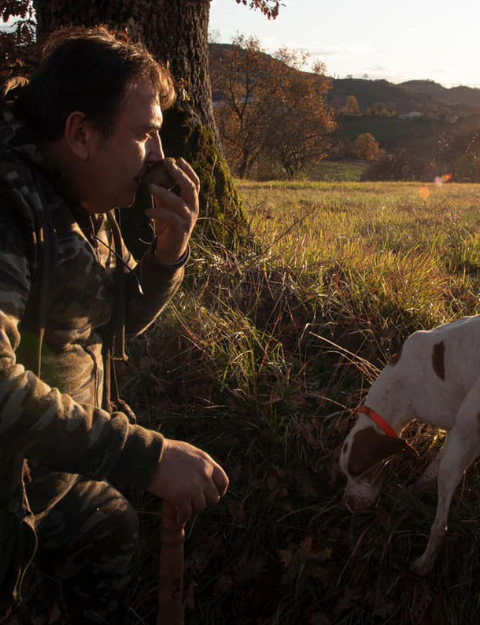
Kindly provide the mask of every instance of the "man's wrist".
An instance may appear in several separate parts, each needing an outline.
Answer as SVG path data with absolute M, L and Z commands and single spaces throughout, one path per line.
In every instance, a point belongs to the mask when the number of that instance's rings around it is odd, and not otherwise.
M 190 255 L 190 246 L 188 246 L 182 255 L 174 262 L 168 262 L 162 259 L 157 253 L 157 239 L 153 243 L 153 253 L 158 263 L 167 267 L 171 268 L 176 269 L 181 267 L 187 262 Z

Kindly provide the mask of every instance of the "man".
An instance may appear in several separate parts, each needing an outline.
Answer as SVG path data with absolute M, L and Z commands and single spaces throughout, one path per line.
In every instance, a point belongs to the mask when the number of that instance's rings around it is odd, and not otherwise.
M 192 169 L 182 158 L 168 168 L 181 194 L 151 185 L 155 206 L 146 212 L 155 222 L 155 240 L 137 265 L 123 245 L 111 209 L 132 205 L 139 183 L 151 165 L 165 158 L 159 136 L 163 110 L 173 102 L 173 85 L 169 73 L 158 65 L 145 49 L 116 39 L 104 28 L 63 30 L 47 41 L 42 62 L 28 84 L 11 83 L 0 111 L 0 616 L 19 603 L 22 580 L 32 560 L 52 577 L 60 579 L 72 623 L 123 623 L 124 605 L 137 545 L 137 515 L 112 484 L 133 484 L 175 504 L 179 523 L 223 497 L 229 482 L 222 468 L 206 453 L 186 443 L 167 439 L 130 421 L 114 393 L 110 367 L 113 358 L 123 353 L 123 331 L 136 336 L 153 322 L 180 284 L 192 229 L 197 218 L 199 181 Z

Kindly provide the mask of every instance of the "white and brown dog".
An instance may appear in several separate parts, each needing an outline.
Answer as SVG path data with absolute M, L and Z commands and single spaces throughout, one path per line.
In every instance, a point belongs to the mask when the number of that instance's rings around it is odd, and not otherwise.
M 426 575 L 433 567 L 436 556 L 446 534 L 449 509 L 454 492 L 464 472 L 480 453 L 480 316 L 473 316 L 427 331 L 416 332 L 407 339 L 400 353 L 393 357 L 370 389 L 358 420 L 346 438 L 340 457 L 340 468 L 348 480 L 343 500 L 352 509 L 367 508 L 375 503 L 383 482 L 382 470 L 386 459 L 396 453 L 416 454 L 415 450 L 398 436 L 405 425 L 414 418 L 448 431 L 446 442 L 415 485 L 419 490 L 437 478 L 438 501 L 435 519 L 431 528 L 428 544 L 423 554 L 413 562 L 412 570 L 419 575 Z

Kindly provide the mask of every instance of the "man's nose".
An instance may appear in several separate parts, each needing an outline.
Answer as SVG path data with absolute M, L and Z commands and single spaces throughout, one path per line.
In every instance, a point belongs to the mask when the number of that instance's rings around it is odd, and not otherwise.
M 160 136 L 158 132 L 156 132 L 149 141 L 148 150 L 148 160 L 151 162 L 156 162 L 165 158 L 162 142 Z

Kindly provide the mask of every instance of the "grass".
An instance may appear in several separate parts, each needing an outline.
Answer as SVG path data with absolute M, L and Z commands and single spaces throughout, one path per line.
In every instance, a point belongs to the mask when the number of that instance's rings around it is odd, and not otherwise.
M 331 161 L 323 160 L 309 172 L 309 179 L 318 182 L 356 182 L 360 181 L 362 174 L 369 166 L 367 162 L 358 160 L 346 161 Z
M 459 487 L 452 506 L 449 534 L 432 575 L 423 580 L 412 575 L 407 566 L 423 549 L 437 502 L 433 491 L 419 500 L 405 488 L 425 467 L 442 441 L 442 433 L 414 421 L 404 434 L 420 454 L 420 460 L 394 463 L 376 509 L 353 515 L 339 506 L 341 491 L 336 470 L 339 449 L 355 418 L 355 411 L 377 374 L 410 333 L 478 312 L 480 285 L 480 186 L 383 183 L 251 183 L 243 181 L 237 185 L 248 206 L 252 229 L 262 247 L 235 258 L 224 249 L 196 246 L 184 286 L 155 328 L 130 346 L 134 364 L 124 387 L 143 422 L 171 437 L 184 439 L 208 451 L 227 469 L 231 482 L 229 493 L 218 505 L 197 516 L 188 526 L 185 586 L 188 625 L 375 625 L 474 625 L 478 622 L 480 562 L 479 466 L 472 467 Z M 155 623 L 160 503 L 147 496 L 137 501 L 144 532 L 142 568 L 130 614 L 131 625 Z

